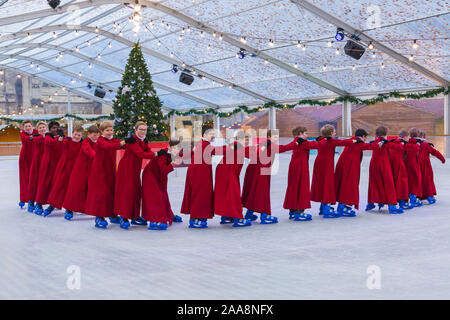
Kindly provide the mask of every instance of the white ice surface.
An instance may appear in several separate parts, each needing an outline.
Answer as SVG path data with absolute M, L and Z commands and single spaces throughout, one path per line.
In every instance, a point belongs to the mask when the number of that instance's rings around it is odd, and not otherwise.
M 234 228 L 220 225 L 218 216 L 203 230 L 188 229 L 186 221 L 175 225 L 165 232 L 150 231 L 143 227 L 133 227 L 127 231 L 110 224 L 107 230 L 96 230 L 92 217 L 77 214 L 72 222 L 65 221 L 62 210 L 45 218 L 18 209 L 18 164 L 16 158 L 0 158 L 0 298 L 5 299 L 412 299 L 450 299 L 450 164 L 443 164 L 433 159 L 438 196 L 436 204 L 415 209 L 402 215 L 389 215 L 386 211 L 368 213 L 360 211 L 358 217 L 325 220 L 317 216 L 318 204 L 312 203 L 313 222 L 289 222 L 286 211 L 282 209 L 290 155 L 284 153 L 280 158 L 279 173 L 272 177 L 272 213 L 280 218 L 277 225 L 261 225 L 257 223 L 249 228 Z M 184 187 L 185 169 L 178 169 L 170 177 L 169 186 L 171 203 L 175 212 L 179 212 Z M 67 268 L 72 265 L 80 266 L 81 284 L 80 290 L 70 290 L 67 286 Z M 377 265 L 381 271 L 381 288 L 369 290 L 366 285 L 369 265 Z M 362 164 L 361 191 L 361 209 L 366 205 L 369 156 L 365 157 Z

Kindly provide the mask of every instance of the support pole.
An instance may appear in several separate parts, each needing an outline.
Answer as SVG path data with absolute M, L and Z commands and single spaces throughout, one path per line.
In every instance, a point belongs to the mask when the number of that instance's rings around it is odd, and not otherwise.
M 345 102 L 342 105 L 342 136 L 352 136 L 351 114 L 351 102 L 347 101 L 343 101 Z
M 68 121 L 68 136 L 72 137 L 73 125 L 73 118 L 69 117 L 67 121 Z M 67 113 L 70 114 L 72 113 L 71 104 L 71 94 L 69 90 L 67 93 L 67 103 L 68 101 L 67 108 Z
M 214 115 L 213 122 L 214 120 L 214 129 L 216 133 L 216 137 L 220 137 L 221 136 L 220 131 L 220 117 L 218 115 Z
M 268 117 L 269 115 L 269 125 L 268 123 L 269 130 L 275 130 L 276 128 L 276 109 L 275 107 L 271 107 L 268 112 L 269 112 Z
M 444 96 L 444 135 L 450 135 L 450 108 L 449 95 L 447 94 L 445 95 Z
M 175 121 L 175 116 L 173 115 L 172 114 L 169 118 L 170 133 L 170 137 L 173 138 L 175 138 L 176 134 Z

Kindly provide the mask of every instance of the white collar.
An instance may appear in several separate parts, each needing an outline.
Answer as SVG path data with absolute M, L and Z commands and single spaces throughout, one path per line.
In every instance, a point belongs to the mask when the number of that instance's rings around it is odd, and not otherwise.
M 101 136 L 107 140 L 110 140 L 114 137 L 108 138 L 103 135 Z
M 95 140 L 88 136 L 88 137 L 92 142 L 96 143 L 98 141 L 96 140 Z
M 144 136 L 143 138 L 139 137 L 136 133 L 136 137 L 142 141 L 144 141 L 146 137 Z

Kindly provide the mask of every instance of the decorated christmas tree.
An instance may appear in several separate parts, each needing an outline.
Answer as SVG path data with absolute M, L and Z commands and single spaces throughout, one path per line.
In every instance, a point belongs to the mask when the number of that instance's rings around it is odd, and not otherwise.
M 139 44 L 140 43 L 136 43 L 130 53 L 125 69 L 122 80 L 121 85 L 118 89 L 115 102 L 113 107 L 115 120 L 115 137 L 121 139 L 129 137 L 134 134 L 134 126 L 137 121 L 144 121 L 149 126 L 147 134 L 147 138 L 151 141 L 156 141 L 167 140 L 166 132 L 167 126 L 163 119 L 163 115 L 161 110 L 162 104 L 154 89 L 152 80 Z

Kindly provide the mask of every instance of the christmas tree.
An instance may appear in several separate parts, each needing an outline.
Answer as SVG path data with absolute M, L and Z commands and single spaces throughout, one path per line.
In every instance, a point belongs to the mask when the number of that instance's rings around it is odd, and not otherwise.
M 121 139 L 129 137 L 134 134 L 134 126 L 137 121 L 144 121 L 149 126 L 147 134 L 147 138 L 151 141 L 155 141 L 167 140 L 166 132 L 168 127 L 163 121 L 163 115 L 161 110 L 162 104 L 154 89 L 152 80 L 139 44 L 140 43 L 136 43 L 130 53 L 125 69 L 122 80 L 121 85 L 118 89 L 113 108 L 115 119 L 115 137 Z

